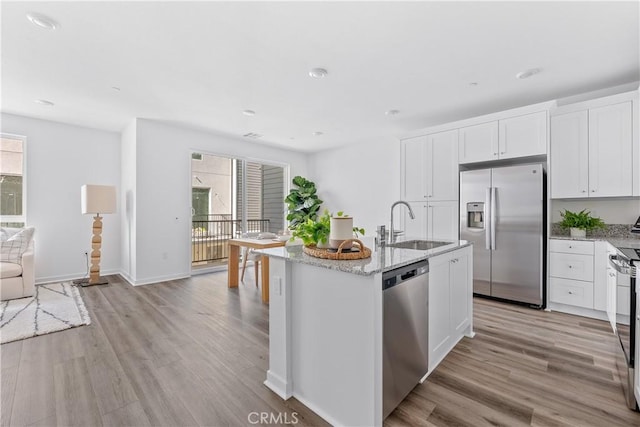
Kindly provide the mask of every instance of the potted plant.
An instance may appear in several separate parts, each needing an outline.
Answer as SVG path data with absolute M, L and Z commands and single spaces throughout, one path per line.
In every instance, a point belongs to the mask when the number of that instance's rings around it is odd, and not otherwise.
M 308 220 L 315 221 L 320 207 L 323 201 L 317 196 L 315 183 L 300 176 L 295 176 L 292 181 L 293 185 L 297 188 L 292 189 L 284 201 L 288 204 L 289 213 L 286 220 L 290 221 L 289 229 L 293 231 L 297 229 L 302 224 L 306 223 Z
M 571 237 L 582 238 L 586 237 L 586 231 L 590 231 L 597 228 L 604 228 L 605 224 L 599 217 L 592 217 L 590 211 L 584 209 L 579 212 L 572 212 L 565 209 L 565 211 L 561 213 L 562 220 L 559 225 L 564 229 L 569 228 Z
M 316 220 L 309 218 L 305 221 L 299 224 L 292 232 L 292 236 L 295 238 L 300 238 L 305 246 L 316 246 L 320 248 L 328 246 L 327 244 L 331 233 L 331 222 L 337 218 L 352 218 L 346 215 L 342 212 L 338 212 L 337 216 L 332 216 L 326 208 L 322 215 Z M 358 235 L 358 233 L 365 234 L 364 228 L 352 227 L 352 232 Z

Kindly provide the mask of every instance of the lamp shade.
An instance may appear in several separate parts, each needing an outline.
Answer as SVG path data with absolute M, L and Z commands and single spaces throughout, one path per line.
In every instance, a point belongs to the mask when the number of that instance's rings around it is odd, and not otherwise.
M 82 214 L 106 214 L 115 213 L 116 209 L 116 191 L 114 186 L 100 185 L 83 185 L 81 188 L 81 196 Z

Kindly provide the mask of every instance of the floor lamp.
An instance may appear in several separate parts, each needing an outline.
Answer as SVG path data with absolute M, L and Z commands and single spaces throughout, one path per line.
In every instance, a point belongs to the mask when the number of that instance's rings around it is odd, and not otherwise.
M 108 284 L 107 280 L 100 276 L 100 266 L 102 235 L 102 218 L 99 214 L 106 214 L 115 213 L 116 209 L 116 191 L 114 186 L 98 185 L 83 185 L 81 188 L 81 196 L 82 214 L 95 214 L 93 225 L 93 234 L 91 242 L 92 250 L 90 256 L 91 263 L 88 280 L 85 279 L 75 282 L 85 286 L 104 284 Z

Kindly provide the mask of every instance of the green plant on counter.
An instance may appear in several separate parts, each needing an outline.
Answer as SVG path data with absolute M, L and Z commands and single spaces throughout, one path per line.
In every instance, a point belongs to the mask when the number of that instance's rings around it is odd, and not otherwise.
M 291 189 L 290 193 L 284 200 L 288 205 L 289 214 L 287 216 L 287 220 L 290 221 L 289 230 L 296 230 L 302 224 L 306 223 L 310 220 L 315 222 L 320 207 L 323 201 L 317 196 L 315 183 L 301 176 L 297 176 L 293 178 L 292 182 L 296 188 Z
M 312 246 L 320 244 L 326 244 L 330 235 L 331 214 L 326 208 L 317 220 L 309 219 L 299 224 L 292 232 L 292 237 L 301 239 L 305 246 Z M 353 233 L 365 235 L 365 228 L 353 227 Z M 341 217 L 347 217 L 342 210 L 335 215 Z
M 325 209 L 323 215 L 319 217 L 317 221 L 310 218 L 307 219 L 303 222 L 299 223 L 295 229 L 292 228 L 292 234 L 293 238 L 300 238 L 303 242 L 305 246 L 311 246 L 319 244 L 319 243 L 326 244 L 328 240 L 330 232 L 330 220 L 331 216 L 328 210 Z
M 566 210 L 561 213 L 562 221 L 558 224 L 563 228 L 574 228 L 583 229 L 589 231 L 598 228 L 605 228 L 605 223 L 600 218 L 591 216 L 590 211 L 584 209 L 579 212 L 573 212 Z

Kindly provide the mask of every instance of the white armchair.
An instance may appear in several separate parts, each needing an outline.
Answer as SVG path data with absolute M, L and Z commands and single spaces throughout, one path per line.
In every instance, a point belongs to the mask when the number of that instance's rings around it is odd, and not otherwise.
M 9 262 L 0 262 L 0 300 L 6 300 L 33 296 L 35 292 L 35 265 L 34 261 L 35 243 L 32 238 L 27 249 L 22 255 L 21 265 Z

